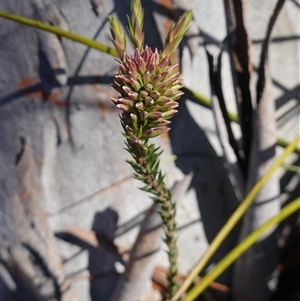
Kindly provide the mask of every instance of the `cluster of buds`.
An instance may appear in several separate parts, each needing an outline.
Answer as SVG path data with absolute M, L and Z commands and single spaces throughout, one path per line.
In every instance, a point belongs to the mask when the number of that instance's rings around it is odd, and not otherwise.
M 120 94 L 120 96 L 111 100 L 123 111 L 121 118 L 124 129 L 126 134 L 143 140 L 157 136 L 169 130 L 168 125 L 170 123 L 169 119 L 177 112 L 178 103 L 177 101 L 184 92 L 179 91 L 181 87 L 178 69 L 178 64 L 170 66 L 168 56 L 161 58 L 156 48 L 153 52 L 151 48 L 146 46 L 144 51 L 141 54 L 138 48 L 132 56 L 125 54 L 123 59 L 120 63 L 119 73 L 115 77 L 115 82 L 113 86 Z
M 112 36 L 112 41 L 116 48 L 120 61 L 119 71 L 115 78 L 115 82 L 112 86 L 121 95 L 112 98 L 113 103 L 122 110 L 121 120 L 126 136 L 140 142 L 159 135 L 169 130 L 170 119 L 177 111 L 178 101 L 182 94 L 180 81 L 178 64 L 174 65 L 170 65 L 170 57 L 176 49 L 186 31 L 192 16 L 190 11 L 186 12 L 170 30 L 166 39 L 164 49 L 160 52 L 156 49 L 153 51 L 149 46 L 143 47 L 144 36 L 142 29 L 144 16 L 139 0 L 134 0 L 131 5 L 132 17 L 127 19 L 129 23 L 128 32 L 129 36 L 136 49 L 133 55 L 126 54 L 126 38 L 121 25 L 114 17 L 109 17 L 110 28 Z

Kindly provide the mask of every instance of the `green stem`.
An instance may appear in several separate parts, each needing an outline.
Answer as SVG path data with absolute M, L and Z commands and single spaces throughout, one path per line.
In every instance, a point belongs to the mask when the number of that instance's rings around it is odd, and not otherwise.
M 104 52 L 116 57 L 117 55 L 116 51 L 108 46 L 95 41 L 79 34 L 67 31 L 55 26 L 54 26 L 41 22 L 14 14 L 0 10 L 0 17 L 2 17 L 14 21 L 42 30 L 56 34 L 64 37 L 74 41 L 96 49 L 102 52 Z
M 14 14 L 4 11 L 0 10 L 0 17 L 4 18 L 20 23 L 39 29 L 46 31 L 51 32 L 77 42 L 98 50 L 109 54 L 117 58 L 116 50 L 108 46 L 95 41 L 95 40 L 90 39 L 75 33 L 63 30 L 61 28 L 54 26 L 41 22 Z M 208 107 L 211 107 L 212 103 L 210 99 L 197 92 L 192 90 L 185 87 L 184 90 L 189 93 L 198 101 L 202 104 Z M 238 122 L 238 116 L 232 112 L 228 112 L 228 115 L 231 121 Z M 278 137 L 277 144 L 285 148 L 289 143 L 283 139 L 279 138 Z M 300 154 L 300 149 L 295 147 L 294 153 Z
M 300 198 L 297 198 L 289 204 L 282 209 L 278 214 L 269 220 L 250 234 L 218 263 L 208 274 L 204 276 L 202 280 L 194 287 L 193 287 L 181 301 L 192 301 L 196 299 L 210 284 L 213 281 L 219 276 L 238 258 L 256 242 L 269 228 L 279 223 L 298 210 L 300 210 Z
M 254 186 L 239 206 L 231 216 L 226 223 L 219 232 L 210 245 L 204 255 L 190 273 L 172 300 L 173 301 L 177 300 L 190 286 L 193 282 L 194 278 L 201 272 L 211 258 L 218 249 L 228 235 L 250 206 L 254 200 L 257 194 L 273 174 L 276 169 L 281 166 L 286 157 L 292 152 L 300 141 L 300 134 L 294 140 L 284 151 L 276 160 L 264 175 Z
M 144 183 L 146 186 L 142 187 L 141 189 L 154 195 L 152 198 L 157 206 L 157 210 L 161 217 L 165 230 L 165 238 L 164 240 L 168 249 L 169 270 L 167 278 L 168 282 L 168 290 L 166 296 L 168 300 L 173 296 L 174 296 L 178 288 L 177 281 L 177 271 L 178 273 L 177 263 L 178 251 L 176 241 L 176 222 L 175 218 L 176 212 L 176 205 L 172 200 L 171 191 L 165 186 L 164 177 L 159 167 L 160 160 L 159 159 L 161 153 L 158 148 L 155 148 L 154 144 L 148 144 L 148 140 L 145 140 L 142 145 L 141 142 L 137 142 L 128 136 L 126 144 L 129 152 L 135 161 L 127 161 L 132 166 L 136 173 L 133 177 Z

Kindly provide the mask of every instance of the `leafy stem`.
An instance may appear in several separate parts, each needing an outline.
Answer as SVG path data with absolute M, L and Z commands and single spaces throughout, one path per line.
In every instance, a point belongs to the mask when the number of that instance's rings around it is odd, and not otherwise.
M 176 225 L 175 216 L 176 212 L 175 203 L 172 202 L 172 198 L 171 191 L 166 186 L 164 180 L 164 176 L 159 168 L 159 158 L 162 152 L 160 149 L 153 144 L 149 144 L 148 140 L 144 141 L 142 144 L 129 138 L 128 137 L 126 143 L 128 152 L 131 154 L 134 160 L 127 161 L 133 168 L 135 172 L 134 178 L 139 180 L 146 185 L 139 189 L 153 194 L 152 198 L 157 206 L 157 210 L 161 217 L 165 228 L 165 238 L 164 240 L 168 248 L 168 257 L 170 265 L 168 276 L 168 287 L 167 298 L 171 298 L 175 294 L 178 287 L 176 282 L 177 268 L 177 259 L 178 251 L 176 243 Z

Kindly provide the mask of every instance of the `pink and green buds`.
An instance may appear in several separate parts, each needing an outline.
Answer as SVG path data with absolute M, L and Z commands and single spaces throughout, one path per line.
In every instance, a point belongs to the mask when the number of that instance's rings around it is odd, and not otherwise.
M 109 17 L 110 28 L 114 45 L 120 58 L 120 64 L 118 73 L 115 77 L 115 83 L 111 86 L 120 93 L 119 98 L 112 98 L 113 103 L 123 111 L 121 118 L 122 124 L 125 131 L 125 135 L 129 137 L 136 137 L 143 140 L 157 136 L 169 130 L 168 126 L 169 120 L 176 112 L 177 102 L 183 93 L 180 89 L 182 88 L 181 81 L 179 75 L 178 64 L 171 66 L 169 57 L 173 54 L 183 37 L 192 18 L 192 11 L 187 11 L 169 31 L 163 51 L 160 54 L 157 49 L 153 50 L 149 47 L 143 45 L 144 41 L 144 35 L 142 30 L 144 18 L 143 10 L 141 6 L 140 0 L 133 0 L 131 4 L 131 18 L 127 17 L 129 25 L 128 30 L 129 36 L 136 49 L 133 55 L 126 54 L 126 42 L 125 35 L 119 22 L 113 17 Z
M 192 11 L 186 11 L 179 19 L 177 23 L 170 29 L 167 36 L 162 54 L 165 56 L 169 56 L 172 55 L 179 45 L 181 41 L 187 30 L 189 24 L 193 17 L 193 15 Z
M 112 38 L 111 39 L 116 49 L 117 53 L 120 58 L 122 58 L 126 50 L 126 39 L 125 34 L 119 21 L 115 18 L 111 16 L 109 16 L 108 19 L 110 26 L 110 30 Z
M 141 4 L 140 0 L 133 0 L 131 3 L 131 17 L 130 19 L 127 15 L 128 23 L 128 31 L 130 38 L 133 43 L 135 47 L 142 51 L 144 42 L 144 34 L 142 30 L 144 21 L 144 13 Z
M 127 129 L 126 133 L 134 135 L 140 139 L 148 139 L 159 135 L 169 130 L 167 120 L 171 118 L 177 111 L 175 109 L 178 105 L 177 101 L 183 93 L 180 91 L 181 85 L 177 65 L 170 67 L 168 57 L 161 57 L 157 49 L 153 50 L 146 46 L 142 54 L 137 48 L 132 56 L 125 54 L 120 65 L 119 73 L 115 77 L 115 82 L 113 86 L 120 94 L 118 98 L 112 98 L 112 100 L 123 112 L 122 118 Z M 128 118 L 132 113 L 136 119 Z

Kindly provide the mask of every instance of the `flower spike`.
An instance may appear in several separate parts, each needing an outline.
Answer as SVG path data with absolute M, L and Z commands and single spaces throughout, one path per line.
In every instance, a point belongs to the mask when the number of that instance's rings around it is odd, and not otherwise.
M 166 39 L 164 48 L 162 52 L 163 56 L 171 56 L 177 48 L 186 32 L 189 24 L 193 17 L 193 13 L 190 9 L 189 11 L 187 11 L 180 17 L 178 21 L 169 31 Z
M 167 298 L 171 298 L 176 293 L 177 287 L 177 263 L 176 226 L 175 217 L 176 205 L 171 198 L 171 193 L 164 183 L 164 176 L 159 168 L 159 158 L 162 152 L 154 144 L 150 144 L 149 140 L 169 131 L 170 119 L 177 113 L 178 101 L 183 93 L 180 89 L 182 88 L 178 65 L 171 65 L 170 58 L 178 46 L 183 37 L 192 18 L 191 11 L 186 12 L 172 28 L 169 32 L 162 52 L 143 45 L 144 41 L 143 25 L 144 15 L 140 0 L 131 0 L 131 17 L 128 17 L 128 32 L 130 39 L 136 48 L 133 54 L 126 54 L 126 39 L 120 23 L 114 17 L 109 17 L 110 28 L 113 42 L 120 58 L 120 66 L 112 87 L 119 93 L 118 97 L 111 98 L 112 102 L 122 111 L 120 118 L 128 152 L 132 155 L 133 160 L 128 162 L 135 171 L 135 178 L 146 184 L 141 189 L 153 194 L 152 198 L 157 205 L 157 210 L 161 217 L 165 228 L 165 242 L 168 248 L 168 254 L 170 266 L 168 276 L 168 287 Z
M 135 47 L 141 51 L 142 51 L 144 43 L 144 34 L 142 30 L 143 29 L 144 17 L 144 13 L 141 4 L 140 0 L 133 0 L 131 3 L 131 17 L 130 19 L 127 15 L 128 23 L 128 28 L 127 28 L 129 36 L 131 40 Z
M 112 38 L 113 39 L 111 39 L 116 49 L 118 56 L 122 59 L 124 54 L 126 50 L 126 37 L 124 32 L 120 23 L 115 17 L 111 16 L 108 17 L 109 26 Z

